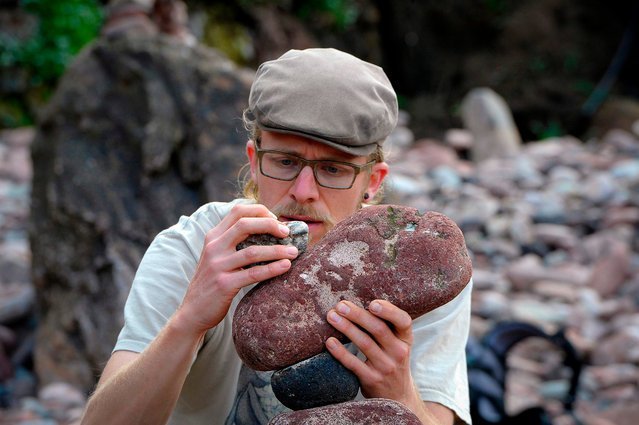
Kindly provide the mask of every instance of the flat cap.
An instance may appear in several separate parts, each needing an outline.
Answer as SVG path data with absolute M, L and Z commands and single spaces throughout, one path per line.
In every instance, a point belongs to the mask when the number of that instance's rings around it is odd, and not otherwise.
M 258 68 L 249 97 L 249 109 L 255 118 L 260 129 L 277 132 L 301 135 L 354 155 L 365 156 L 374 152 L 377 145 L 381 146 L 396 125 L 398 113 L 397 96 L 384 71 L 378 66 L 361 60 L 347 53 L 331 48 L 314 48 L 303 50 L 291 50 L 275 60 L 265 62 Z

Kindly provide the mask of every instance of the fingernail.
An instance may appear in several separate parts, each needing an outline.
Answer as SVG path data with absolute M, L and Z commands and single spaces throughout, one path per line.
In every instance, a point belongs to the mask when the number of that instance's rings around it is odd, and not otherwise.
M 337 308 L 338 311 L 342 314 L 347 314 L 350 312 L 350 308 L 344 303 L 338 303 Z
M 382 311 L 382 307 L 380 303 L 373 301 L 369 306 L 369 311 L 373 312 L 374 313 L 379 313 Z
M 331 338 L 329 338 L 326 342 L 326 344 L 327 348 L 331 349 L 335 349 L 339 346 L 338 345 L 335 339 Z
M 290 228 L 289 230 L 288 226 L 281 224 L 279 224 L 280 231 L 286 234 L 288 234 L 290 232 Z
M 286 260 L 283 260 L 278 263 L 280 268 L 280 269 L 285 270 L 290 268 L 291 263 L 290 261 L 285 259 Z
M 336 312 L 331 310 L 328 315 L 329 320 L 334 321 L 332 322 L 338 323 L 342 320 L 341 316 L 339 316 Z
M 298 249 L 294 246 L 288 246 L 286 249 L 286 253 L 290 255 L 295 256 L 298 254 Z

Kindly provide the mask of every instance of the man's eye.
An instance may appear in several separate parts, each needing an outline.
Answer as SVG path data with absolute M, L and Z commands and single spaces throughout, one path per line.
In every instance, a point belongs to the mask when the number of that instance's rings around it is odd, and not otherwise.
M 297 165 L 297 161 L 289 157 L 282 157 L 280 158 L 276 158 L 275 161 L 278 166 L 285 167 L 294 167 Z
M 340 176 L 346 174 L 348 171 L 348 167 L 346 167 L 336 164 L 330 163 L 326 163 L 321 166 L 322 171 L 332 176 Z

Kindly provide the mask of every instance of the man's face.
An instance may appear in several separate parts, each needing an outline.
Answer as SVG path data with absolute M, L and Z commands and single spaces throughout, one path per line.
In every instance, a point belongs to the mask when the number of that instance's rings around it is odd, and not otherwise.
M 301 220 L 306 222 L 309 227 L 310 245 L 314 244 L 322 237 L 338 222 L 353 214 L 361 205 L 364 193 L 368 193 L 371 198 L 375 195 L 388 171 L 388 166 L 384 163 L 374 164 L 368 171 L 364 170 L 357 175 L 352 187 L 348 189 L 337 189 L 322 187 L 316 181 L 311 166 L 305 166 L 294 180 L 290 181 L 277 180 L 263 175 L 259 169 L 257 154 L 253 141 L 248 141 L 247 146 L 247 154 L 249 158 L 252 179 L 258 184 L 258 202 L 264 205 L 276 214 L 281 221 Z M 361 165 L 368 163 L 368 157 L 350 155 L 315 141 L 300 136 L 264 131 L 261 137 L 260 149 L 283 151 L 310 160 L 335 160 Z

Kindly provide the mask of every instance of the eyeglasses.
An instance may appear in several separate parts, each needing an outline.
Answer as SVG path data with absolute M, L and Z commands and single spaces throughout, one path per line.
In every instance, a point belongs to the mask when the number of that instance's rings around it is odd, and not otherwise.
M 263 175 L 277 180 L 290 181 L 294 180 L 305 166 L 311 166 L 316 181 L 321 187 L 336 189 L 347 189 L 351 188 L 357 175 L 363 170 L 373 165 L 376 161 L 374 160 L 362 165 L 345 162 L 329 160 L 310 160 L 288 153 L 275 150 L 264 150 L 256 148 L 260 170 Z

